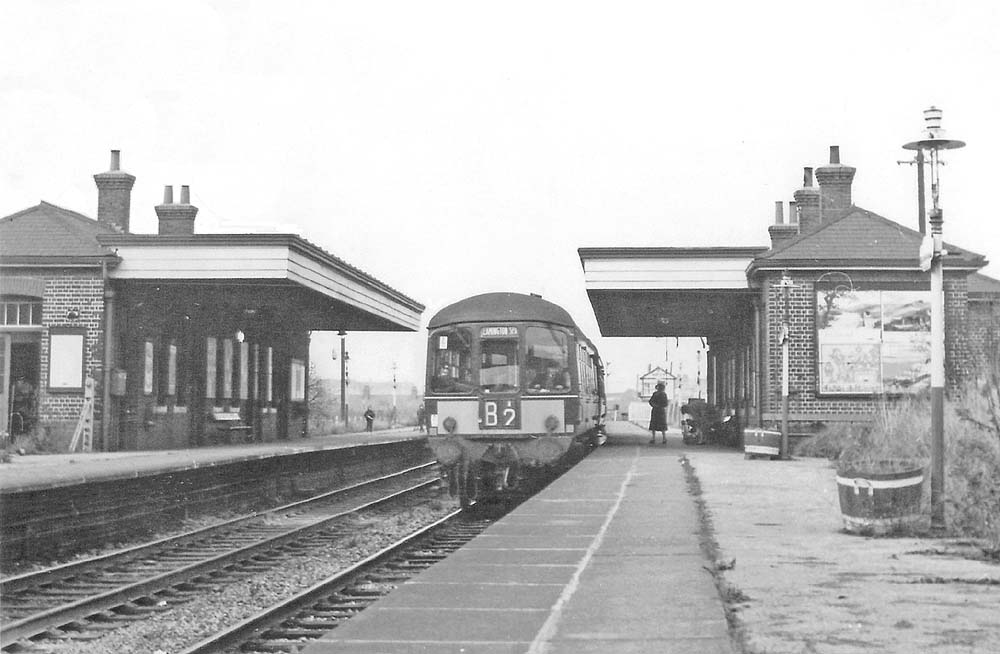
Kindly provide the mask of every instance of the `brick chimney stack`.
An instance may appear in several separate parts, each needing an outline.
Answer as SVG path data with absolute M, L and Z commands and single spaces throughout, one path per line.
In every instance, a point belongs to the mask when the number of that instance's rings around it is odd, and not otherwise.
M 198 208 L 190 204 L 190 191 L 187 185 L 181 186 L 180 203 L 173 203 L 173 186 L 165 186 L 163 204 L 154 207 L 158 217 L 158 235 L 189 235 L 194 233 L 194 223 Z
M 849 208 L 852 204 L 852 182 L 856 172 L 856 168 L 840 164 L 839 146 L 830 146 L 830 161 L 829 165 L 817 168 L 815 174 L 820 187 L 821 203 L 821 210 L 820 215 L 825 218 L 838 211 Z
M 108 225 L 120 232 L 128 233 L 130 217 L 130 194 L 136 179 L 133 175 L 120 170 L 120 150 L 112 150 L 110 170 L 93 176 L 98 189 L 98 205 L 97 216 L 98 222 Z
M 799 233 L 805 233 L 816 227 L 820 222 L 820 190 L 813 185 L 813 169 L 809 167 L 804 167 L 803 187 L 793 193 L 798 208 L 799 224 Z
M 787 223 L 784 221 L 783 204 L 781 201 L 775 201 L 775 222 L 768 229 L 772 243 L 772 249 L 776 248 L 783 242 L 797 235 L 798 233 L 798 225 L 794 221 L 794 215 L 796 210 L 795 203 L 790 203 L 789 219 Z

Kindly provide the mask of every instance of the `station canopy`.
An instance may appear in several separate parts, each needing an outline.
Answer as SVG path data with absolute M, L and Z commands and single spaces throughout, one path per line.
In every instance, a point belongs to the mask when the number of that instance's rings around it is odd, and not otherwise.
M 121 261 L 108 275 L 146 293 L 159 295 L 167 306 L 185 298 L 210 303 L 248 313 L 265 310 L 289 317 L 306 329 L 329 331 L 417 331 L 424 306 L 300 237 L 290 234 L 237 234 L 147 235 L 114 234 L 99 236 L 100 243 L 117 254 Z
M 582 248 L 578 250 L 584 272 L 586 289 L 602 335 L 606 337 L 688 337 L 725 338 L 753 314 L 753 299 L 761 291 L 749 288 L 746 271 L 751 261 L 769 248 L 762 247 L 673 248 Z

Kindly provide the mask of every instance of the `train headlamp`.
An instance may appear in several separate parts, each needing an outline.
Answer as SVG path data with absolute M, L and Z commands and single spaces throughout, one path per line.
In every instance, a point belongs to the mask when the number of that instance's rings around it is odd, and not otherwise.
M 557 417 L 553 415 L 549 415 L 544 421 L 544 425 L 547 431 L 551 433 L 555 432 L 560 426 L 560 421 Z
M 450 416 L 444 419 L 443 424 L 444 429 L 449 433 L 454 433 L 457 428 L 457 422 L 454 417 Z

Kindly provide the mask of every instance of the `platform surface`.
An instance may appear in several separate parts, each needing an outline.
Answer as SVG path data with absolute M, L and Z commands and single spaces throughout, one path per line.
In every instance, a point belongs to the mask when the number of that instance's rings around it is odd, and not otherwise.
M 693 496 L 689 493 L 678 449 L 648 446 L 648 432 L 628 423 L 613 423 L 608 443 L 446 560 L 439 562 L 303 650 L 306 654 L 516 653 L 587 654 L 648 653 L 733 654 L 723 606 L 699 543 L 699 518 Z
M 369 433 L 363 432 L 283 440 L 271 442 L 211 446 L 187 449 L 23 455 L 14 455 L 9 463 L 0 464 L 0 493 L 6 494 L 119 479 L 139 477 L 262 458 L 375 443 L 424 438 L 423 434 L 410 427 Z

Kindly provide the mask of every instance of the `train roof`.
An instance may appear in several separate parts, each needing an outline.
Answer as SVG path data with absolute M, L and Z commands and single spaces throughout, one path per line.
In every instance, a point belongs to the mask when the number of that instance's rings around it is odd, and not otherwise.
M 442 309 L 429 320 L 428 329 L 433 329 L 444 325 L 467 322 L 518 321 L 536 321 L 556 324 L 579 329 L 568 312 L 559 306 L 538 296 L 506 292 L 498 292 L 478 295 L 461 300 Z

